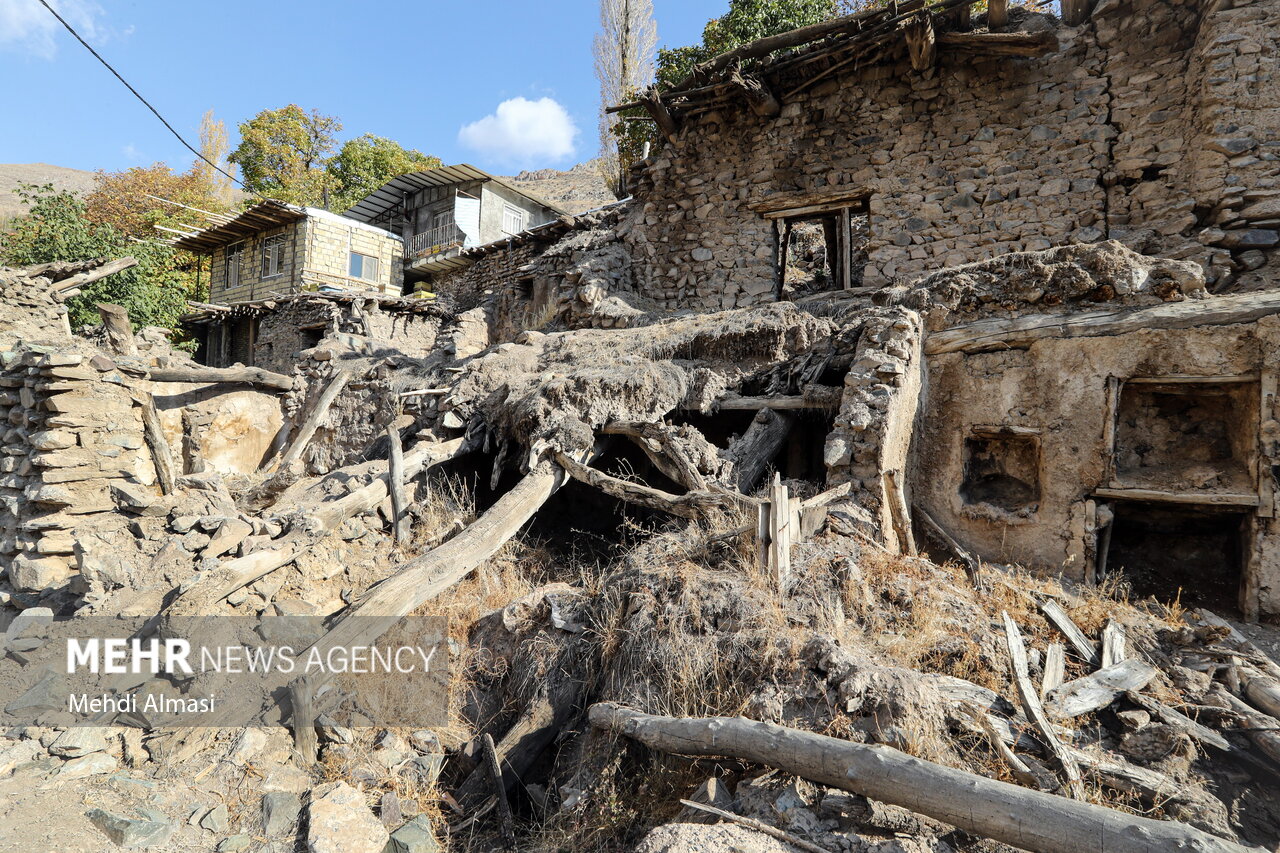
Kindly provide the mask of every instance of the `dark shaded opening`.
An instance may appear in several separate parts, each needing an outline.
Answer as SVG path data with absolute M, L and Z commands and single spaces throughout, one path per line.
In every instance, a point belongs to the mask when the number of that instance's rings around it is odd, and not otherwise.
M 789 218 L 780 224 L 786 239 L 785 265 L 782 272 L 783 298 L 792 299 L 811 293 L 843 289 L 843 264 L 849 265 L 849 287 L 860 287 L 868 260 L 869 218 L 865 213 L 849 212 L 849 247 L 842 250 L 842 211 L 837 210 L 803 217 Z
M 1115 474 L 1122 485 L 1158 488 L 1182 492 L 1253 492 L 1251 465 L 1256 440 L 1252 423 L 1257 418 L 1256 387 L 1255 383 L 1232 383 L 1144 384 L 1129 382 L 1122 388 L 1115 442 Z
M 1216 612 L 1234 613 L 1238 610 L 1239 590 L 1244 567 L 1244 526 L 1248 515 L 1238 510 L 1223 510 L 1208 506 L 1176 506 L 1128 501 L 1118 501 L 1112 504 L 1115 516 L 1110 529 L 1108 546 L 1099 558 L 1107 574 L 1120 573 L 1136 595 L 1168 602 L 1178 599 L 1186 606 L 1204 606 Z
M 1039 442 L 1036 436 L 1019 435 L 972 436 L 965 441 L 964 477 L 960 488 L 961 498 L 968 504 L 985 504 L 1010 512 L 1037 509 L 1040 496 L 1039 467 Z

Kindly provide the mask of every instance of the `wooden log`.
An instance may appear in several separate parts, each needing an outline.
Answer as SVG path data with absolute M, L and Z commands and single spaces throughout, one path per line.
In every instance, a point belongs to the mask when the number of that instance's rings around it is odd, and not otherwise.
M 506 770 L 504 775 L 508 788 L 524 777 L 528 771 L 571 721 L 578 707 L 585 686 L 579 672 L 570 671 L 570 667 L 557 665 L 549 672 L 536 691 L 533 698 L 496 745 L 496 754 Z M 479 802 L 486 788 L 484 775 L 478 766 L 456 791 L 455 796 L 459 802 L 473 806 Z
M 1006 26 L 1008 22 L 1008 0 L 989 0 L 988 5 L 988 15 L 987 22 L 988 30 L 993 31 Z
M 138 355 L 137 345 L 133 335 L 131 322 L 126 309 L 120 305 L 109 303 L 98 303 L 97 307 L 106 335 L 106 340 L 109 350 L 117 355 L 134 357 Z
M 761 505 L 760 511 L 767 514 L 762 526 L 766 530 L 768 539 L 762 543 L 766 571 L 776 585 L 777 590 L 782 593 L 791 573 L 791 562 L 790 558 L 792 526 L 792 515 L 789 496 L 787 487 L 781 482 L 780 475 L 775 472 L 770 488 L 768 503 Z
M 592 725 L 636 740 L 652 749 L 681 755 L 729 757 L 774 767 L 822 785 L 850 791 L 884 803 L 900 806 L 971 833 L 1036 853 L 1164 853 L 1170 849 L 1202 853 L 1244 853 L 1244 847 L 1177 822 L 1152 820 L 986 778 L 909 756 L 889 746 L 863 744 L 772 724 L 736 718 L 677 718 L 649 715 L 610 703 L 592 705 L 589 716 Z
M 1219 733 L 1186 716 L 1179 711 L 1151 697 L 1134 692 L 1128 694 L 1127 699 L 1150 713 L 1157 719 L 1186 733 L 1194 739 L 1224 752 L 1230 752 L 1234 750 L 1229 741 Z
M 316 652 L 325 660 L 331 650 L 369 645 L 411 612 L 463 579 L 477 566 L 490 558 L 531 518 L 563 481 L 564 472 L 559 468 L 544 466 L 529 473 L 479 518 L 459 534 L 436 548 L 398 566 L 392 574 L 374 587 L 331 629 L 299 657 L 305 658 Z
M 388 486 L 392 503 L 393 518 L 392 522 L 393 538 L 396 545 L 404 545 L 408 540 L 408 520 L 406 513 L 404 458 L 400 431 L 393 422 L 387 432 L 389 443 L 388 472 Z
M 294 386 L 294 381 L 291 377 L 254 367 L 241 367 L 219 368 L 199 366 L 187 367 L 153 367 L 148 369 L 148 378 L 153 382 L 246 384 L 281 391 L 291 390 Z
M 742 95 L 754 114 L 764 117 L 775 117 L 781 112 L 781 104 L 765 83 L 756 77 L 742 74 L 740 69 L 735 68 L 730 75 L 729 81 Z
M 669 428 L 657 423 L 627 422 L 613 421 L 601 428 L 601 433 L 609 435 L 624 435 L 638 445 L 658 470 L 673 481 L 692 491 L 705 491 L 708 487 L 707 481 L 672 436 Z
M 304 677 L 299 677 L 290 683 L 291 713 L 291 725 L 295 740 L 295 746 L 306 765 L 314 764 L 317 759 L 318 743 L 315 725 L 316 717 L 314 689 L 310 681 Z
M 1085 676 L 1065 683 L 1050 691 L 1044 706 L 1049 713 L 1060 718 L 1069 718 L 1099 710 L 1109 705 L 1119 696 L 1130 691 L 1141 691 L 1155 676 L 1158 670 L 1137 658 L 1130 658 Z
M 125 257 L 120 259 L 103 263 L 96 267 L 59 280 L 54 285 L 52 289 L 55 293 L 84 287 L 98 280 L 133 267 L 138 263 L 137 259 L 132 257 Z
M 1066 783 L 1066 789 L 1072 798 L 1079 800 L 1084 799 L 1084 790 L 1078 765 L 1063 747 L 1054 728 L 1046 716 L 1038 695 L 1033 686 L 1030 678 L 1025 647 L 1020 630 L 1007 612 L 1002 612 L 1008 649 L 1011 660 L 1015 685 L 1028 720 L 1035 726 L 1044 745 L 1062 772 Z
M 1003 760 L 1016 780 L 1024 786 L 1038 790 L 1043 790 L 1040 779 L 1023 760 L 1012 751 L 997 728 L 993 719 L 985 710 L 971 705 L 960 706 L 984 735 L 989 745 Z
M 908 20 L 902 29 L 907 46 L 912 68 L 919 73 L 935 67 L 937 55 L 937 42 L 932 20 L 932 14 L 924 12 Z
M 910 517 L 907 510 L 907 504 L 897 472 L 889 470 L 882 473 L 884 496 L 889 507 L 892 524 L 900 553 L 916 557 L 917 551 L 912 531 Z
M 917 505 L 915 509 L 916 515 L 935 536 L 943 542 L 964 565 L 970 581 L 977 587 L 981 587 L 981 565 L 980 561 L 959 544 L 927 511 Z
M 762 408 L 743 435 L 733 441 L 724 454 L 733 464 L 733 474 L 734 484 L 741 493 L 748 493 L 753 490 L 782 446 L 794 422 L 792 416 Z
M 1057 601 L 1053 599 L 1045 599 L 1040 605 L 1040 610 L 1049 621 L 1062 632 L 1082 659 L 1095 666 L 1099 663 L 1099 654 L 1096 644 L 1089 640 L 1069 616 Z
M 289 447 L 281 457 L 275 467 L 286 472 L 298 462 L 330 408 L 352 377 L 351 371 L 339 370 L 324 389 L 314 406 L 295 434 Z
M 486 768 L 490 776 L 497 797 L 499 824 L 505 848 L 513 851 L 516 847 L 513 819 L 502 770 L 497 757 L 494 741 L 490 734 L 486 733 L 482 736 L 482 744 Z
M 948 50 L 974 55 L 1031 58 L 1043 56 L 1055 52 L 1059 45 L 1056 35 L 1049 31 L 1034 33 L 991 33 L 953 32 L 943 33 L 938 36 L 939 46 Z
M 834 387 L 812 386 L 805 395 L 779 396 L 741 396 L 734 393 L 726 393 L 716 401 L 716 409 L 722 411 L 750 411 L 762 409 L 769 409 L 783 411 L 808 410 L 821 410 L 837 408 L 840 404 L 842 389 Z
M 152 395 L 144 391 L 136 391 L 133 398 L 139 405 L 143 427 L 144 439 L 148 447 L 156 472 L 157 479 L 164 494 L 171 494 L 175 491 L 177 473 L 171 449 L 164 434 L 163 427 Z
M 730 822 L 738 824 L 782 841 L 791 846 L 809 853 L 833 853 L 829 849 L 813 843 L 758 820 L 733 813 L 705 803 L 701 803 L 682 798 L 680 802 L 687 807 L 714 815 Z
M 1275 763 L 1280 764 L 1280 720 L 1256 710 L 1251 706 L 1233 695 L 1220 684 L 1215 684 L 1206 696 L 1206 700 L 1235 712 L 1239 717 L 1243 718 L 1247 727 L 1245 734 L 1258 750 Z
M 1274 678 L 1280 679 L 1280 666 L 1255 644 L 1251 642 L 1233 626 L 1210 611 L 1202 607 L 1196 609 L 1202 622 L 1217 627 L 1227 629 L 1229 638 L 1237 647 L 1253 656 L 1256 664 L 1263 672 Z
M 1144 307 L 1113 308 L 1062 315 L 1025 315 L 1015 318 L 996 318 L 960 325 L 930 334 L 924 344 L 926 355 L 937 355 L 953 352 L 973 353 L 1027 347 L 1040 340 L 1074 337 L 1111 336 L 1153 329 L 1184 329 L 1206 326 L 1248 323 L 1280 311 L 1280 291 L 1264 290 Z
M 1245 699 L 1258 710 L 1275 717 L 1280 718 L 1280 681 L 1253 668 L 1246 665 L 1240 665 L 1239 670 Z
M 673 144 L 677 141 L 679 130 L 677 123 L 662 101 L 655 87 L 649 87 L 640 95 L 640 103 L 646 110 L 652 118 L 665 139 Z
M 712 492 L 689 492 L 683 495 L 675 495 L 640 484 L 618 479 L 574 460 L 562 453 L 556 452 L 556 461 L 571 477 L 594 487 L 622 501 L 692 519 L 704 517 L 708 510 L 727 507 L 731 502 L 723 495 Z
M 1042 697 L 1047 696 L 1050 692 L 1064 683 L 1065 677 L 1065 650 L 1063 644 L 1055 642 L 1050 644 L 1047 648 L 1040 691 Z

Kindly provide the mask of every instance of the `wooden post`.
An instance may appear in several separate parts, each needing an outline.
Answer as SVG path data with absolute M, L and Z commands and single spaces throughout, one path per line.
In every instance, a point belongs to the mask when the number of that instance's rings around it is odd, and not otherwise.
M 967 31 L 972 29 L 971 16 L 971 5 L 968 3 L 964 3 L 957 9 L 955 17 L 957 30 L 963 32 Z
M 1065 24 L 1069 26 L 1079 26 L 1088 20 L 1092 5 L 1091 0 L 1062 0 L 1062 17 Z
M 851 212 L 850 208 L 845 207 L 840 210 L 841 248 L 841 254 L 840 258 L 842 289 L 848 290 L 852 287 L 851 274 L 852 246 L 851 224 L 850 220 Z
M 404 459 L 400 432 L 394 421 L 388 426 L 389 452 L 389 487 L 393 513 L 392 525 L 394 542 L 398 545 L 404 545 L 408 539 L 408 520 L 406 514 Z
M 789 259 L 789 244 L 793 226 L 791 220 L 782 220 L 783 224 L 778 255 L 778 267 L 776 287 L 776 301 L 782 301 L 785 292 L 786 272 Z M 777 219 L 774 225 L 776 232 L 777 226 Z
M 295 741 L 295 747 L 307 765 L 316 763 L 318 747 L 315 725 L 316 715 L 314 704 L 314 686 L 307 677 L 301 676 L 289 684 L 291 703 L 291 724 Z
M 903 31 L 913 70 L 923 72 L 935 66 L 937 55 L 937 40 L 932 21 L 932 13 L 923 12 L 905 23 Z
M 1025 646 L 1021 633 L 1007 612 L 1002 612 L 1008 648 L 1012 664 L 1015 685 L 1028 719 L 1032 721 L 1047 749 L 1059 765 L 1063 773 L 1068 794 L 1076 800 L 1084 800 L 1084 791 L 1079 766 L 1071 755 L 1067 753 L 1045 713 L 1039 697 L 1031 682 Z
M 145 439 L 152 457 L 158 481 L 164 494 L 174 493 L 176 486 L 176 470 L 171 450 L 165 437 L 159 416 L 152 395 L 146 392 L 137 392 L 134 399 L 140 405 Z
M 275 467 L 281 470 L 287 470 L 300 459 L 311 439 L 333 403 L 351 379 L 351 372 L 342 369 L 334 377 L 323 391 L 314 408 L 303 423 L 286 452 Z
M 903 487 L 898 477 L 898 471 L 884 471 L 883 476 L 884 491 L 890 510 L 891 517 L 900 553 L 916 557 L 917 551 Z
M 138 352 L 127 310 L 121 306 L 109 303 L 98 303 L 97 306 L 107 338 L 108 347 L 117 355 L 130 356 L 137 356 Z
M 678 135 L 678 127 L 674 119 L 661 100 L 658 92 L 655 87 L 649 87 L 640 95 L 640 101 L 655 122 L 664 137 L 671 143 L 675 143 Z
M 767 569 L 776 582 L 780 593 L 789 577 L 791 572 L 790 550 L 792 534 L 792 517 L 788 489 L 781 481 L 779 473 L 775 473 L 770 489 L 767 530 L 768 536 Z
M 989 31 L 995 31 L 1006 26 L 1008 22 L 1008 0 L 989 0 L 988 5 L 988 18 L 987 23 Z

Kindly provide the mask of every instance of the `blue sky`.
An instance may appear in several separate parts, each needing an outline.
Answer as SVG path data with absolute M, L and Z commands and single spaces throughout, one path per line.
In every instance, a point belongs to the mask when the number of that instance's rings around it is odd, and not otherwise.
M 597 0 L 456 0 L 452 2 L 389 0 L 227 0 L 217 3 L 164 0 L 57 0 L 54 5 L 187 138 L 195 144 L 202 114 L 212 108 L 236 141 L 235 125 L 261 110 L 293 103 L 341 118 L 343 140 L 369 131 L 452 162 L 468 162 L 501 173 L 536 167 L 566 167 L 596 154 L 597 90 L 590 45 L 599 20 Z M 0 163 L 42 162 L 82 169 L 120 169 L 161 160 L 185 169 L 192 158 L 165 128 L 34 0 L 0 0 L 0 112 L 10 129 L 0 134 Z M 653 0 L 661 46 L 696 42 L 706 21 L 727 9 L 727 0 Z M 569 122 L 578 130 L 570 140 Z

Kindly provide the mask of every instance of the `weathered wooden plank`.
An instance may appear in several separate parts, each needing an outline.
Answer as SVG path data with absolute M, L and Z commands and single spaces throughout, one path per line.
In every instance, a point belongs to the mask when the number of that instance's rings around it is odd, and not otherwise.
M 1158 670 L 1137 658 L 1129 658 L 1085 676 L 1065 683 L 1049 692 L 1044 708 L 1056 717 L 1069 718 L 1099 710 L 1109 705 L 1120 695 L 1130 691 L 1141 691 L 1155 676 Z
M 1056 600 L 1046 598 L 1040 605 L 1041 611 L 1049 621 L 1063 633 L 1076 651 L 1086 662 L 1096 666 L 1099 660 L 1099 653 L 1096 644 L 1089 640 Z

